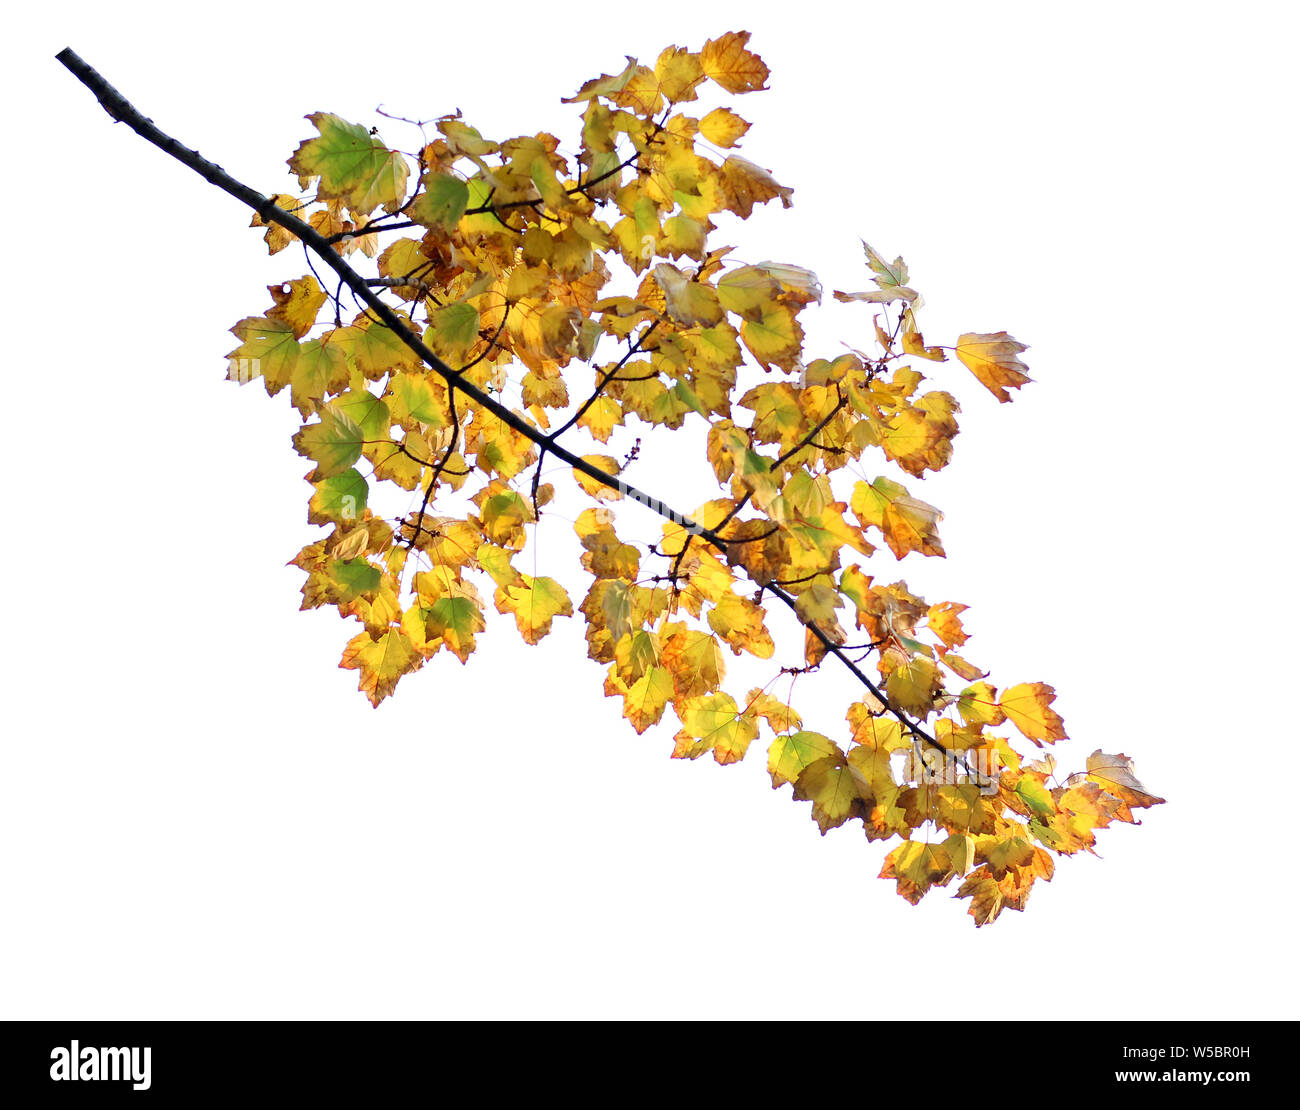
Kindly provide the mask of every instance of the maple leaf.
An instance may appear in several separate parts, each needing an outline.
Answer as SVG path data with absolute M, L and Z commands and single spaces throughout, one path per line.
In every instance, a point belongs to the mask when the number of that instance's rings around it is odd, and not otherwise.
M 691 280 L 676 267 L 665 262 L 654 267 L 653 274 L 664 295 L 668 314 L 678 323 L 686 326 L 697 325 L 711 326 L 720 322 L 724 314 L 715 289 Z
M 1124 754 L 1106 755 L 1098 749 L 1089 756 L 1087 762 L 1087 776 L 1089 780 L 1098 784 L 1105 790 L 1119 798 L 1130 808 L 1145 808 L 1162 803 L 1166 800 L 1149 793 L 1134 775 L 1132 761 Z
M 290 384 L 293 403 L 302 416 L 309 416 L 328 393 L 340 393 L 347 385 L 349 373 L 347 356 L 341 345 L 317 337 L 299 345 L 290 374 Z
M 241 345 L 228 354 L 228 379 L 238 381 L 242 384 L 256 377 L 262 377 L 268 394 L 275 395 L 290 382 L 300 351 L 293 324 L 286 320 L 267 317 L 250 317 L 242 320 L 230 329 L 241 341 Z
M 356 669 L 360 671 L 359 688 L 375 706 L 392 693 L 401 677 L 422 665 L 423 658 L 409 637 L 401 630 L 390 630 L 377 639 L 372 639 L 368 633 L 358 634 L 348 643 L 339 666 L 344 669 Z
M 288 324 L 295 337 L 301 339 L 314 324 L 319 310 L 328 298 L 313 276 L 307 275 L 300 279 L 267 287 L 276 305 L 266 313 L 268 319 L 280 320 Z
M 998 706 L 1011 722 L 1028 738 L 1041 746 L 1041 741 L 1051 743 L 1066 739 L 1062 718 L 1049 706 L 1055 697 L 1055 692 L 1051 686 L 1041 683 L 1023 683 L 1006 690 L 1000 698 Z
M 944 551 L 935 528 L 943 514 L 933 506 L 911 497 L 901 485 L 880 476 L 871 485 L 861 481 L 855 485 L 851 505 L 852 510 L 865 527 L 869 525 L 880 529 L 893 553 L 900 559 L 911 550 L 924 554 L 943 557 Z
M 671 674 L 676 697 L 689 698 L 712 692 L 718 688 L 725 673 L 725 664 L 716 638 L 708 633 L 683 627 L 675 631 L 663 646 L 662 664 Z
M 695 100 L 697 96 L 696 87 L 705 75 L 699 55 L 675 46 L 670 46 L 661 52 L 655 66 L 655 75 L 660 93 L 673 103 Z
M 475 589 L 467 583 L 459 582 L 441 596 L 430 598 L 431 604 L 418 608 L 418 622 L 422 627 L 426 652 L 431 652 L 442 646 L 446 647 L 464 664 L 476 648 L 476 636 L 486 628 L 482 613 L 482 603 Z
M 1028 348 L 1004 332 L 993 333 L 965 333 L 958 337 L 955 354 L 1000 402 L 1007 402 L 1012 399 L 1007 389 L 1017 389 L 1032 380 L 1026 374 L 1027 367 L 1018 359 L 1018 354 Z
M 550 632 L 553 618 L 557 616 L 573 616 L 572 603 L 563 587 L 553 578 L 536 578 L 521 574 L 519 584 L 498 587 L 495 598 L 498 611 L 513 613 L 520 633 L 526 643 L 535 644 Z
M 741 340 L 759 364 L 765 368 L 775 365 L 784 369 L 792 369 L 801 351 L 804 334 L 792 308 L 783 304 L 774 304 L 762 312 L 758 320 L 746 320 L 742 325 L 740 333 Z
M 600 500 L 617 500 L 621 495 L 619 491 L 594 479 L 584 472 L 574 469 L 573 474 L 576 482 L 588 495 Z M 583 461 L 590 463 L 614 477 L 619 473 L 619 463 L 609 455 L 589 454 L 582 456 Z
M 333 522 L 351 522 L 364 513 L 368 499 L 368 484 L 363 476 L 354 469 L 349 469 L 339 474 L 326 478 L 316 484 L 308 508 L 308 524 L 325 524 Z
M 734 763 L 743 758 L 750 744 L 758 735 L 758 728 L 754 719 L 743 714 L 733 698 L 724 693 L 717 693 L 680 701 L 675 708 L 683 725 L 675 738 L 674 758 L 695 758 L 712 750 L 717 763 L 724 764 Z
M 865 812 L 864 801 L 859 792 L 857 778 L 841 755 L 833 755 L 813 761 L 803 769 L 794 784 L 794 796 L 796 800 L 813 802 L 811 815 L 823 836 L 831 829 L 841 826 L 853 817 L 862 817 Z
M 944 602 L 931 605 L 927 615 L 927 625 L 947 647 L 958 647 L 965 643 L 969 638 L 963 628 L 959 615 L 969 607 L 965 605 L 951 602 Z
M 625 685 L 614 674 L 606 681 L 606 694 L 620 693 L 624 698 L 624 714 L 636 732 L 640 734 L 660 720 L 667 704 L 675 693 L 671 674 L 666 668 L 654 666 L 629 686 Z
M 723 186 L 729 208 L 742 218 L 748 219 L 755 205 L 779 198 L 784 208 L 791 208 L 793 188 L 780 185 L 767 170 L 735 154 L 728 156 L 723 164 Z
M 885 682 L 885 689 L 894 704 L 911 713 L 922 717 L 929 713 L 942 686 L 942 679 L 934 662 L 924 657 L 916 657 L 907 660 L 889 670 Z
M 764 624 L 765 611 L 758 604 L 727 591 L 709 612 L 707 617 L 709 625 L 731 648 L 734 654 L 739 655 L 742 650 L 762 659 L 771 658 L 775 651 L 773 639 Z
M 728 33 L 706 42 L 701 52 L 700 63 L 705 74 L 730 93 L 737 94 L 764 89 L 770 72 L 759 56 L 745 48 L 751 33 L 742 31 Z
M 399 153 L 389 150 L 362 125 L 352 124 L 331 113 L 316 113 L 306 117 L 319 131 L 317 138 L 304 141 L 289 161 L 290 169 L 297 173 L 303 188 L 312 178 L 318 178 L 317 196 L 320 201 L 337 200 L 359 215 L 367 215 L 380 206 L 391 213 L 401 206 L 409 169 Z
M 798 780 L 806 768 L 817 762 L 828 759 L 833 762 L 843 760 L 843 753 L 835 743 L 820 733 L 800 730 L 790 733 L 776 736 L 769 748 L 769 755 L 767 767 L 775 789 L 786 783 L 793 783 Z
M 617 75 L 603 75 L 585 82 L 574 96 L 562 99 L 562 103 L 574 103 L 602 96 L 611 96 L 623 90 L 627 86 L 638 66 L 636 59 L 626 55 L 627 67 Z
M 468 186 L 462 179 L 446 173 L 436 173 L 426 178 L 422 184 L 422 190 L 407 210 L 409 218 L 429 228 L 450 231 L 455 228 L 468 206 L 469 196 Z
M 315 482 L 341 474 L 352 467 L 359 458 L 366 436 L 360 427 L 345 411 L 330 404 L 320 410 L 320 421 L 303 427 L 292 439 L 299 454 L 311 459 L 317 464 L 308 479 Z
M 898 300 L 917 307 L 920 302 L 919 293 L 908 285 L 908 270 L 901 257 L 895 259 L 893 263 L 887 263 L 864 239 L 862 243 L 869 267 L 875 276 L 874 280 L 878 288 L 872 291 L 855 293 L 834 292 L 835 299 L 844 302 L 861 301 L 871 303 L 886 303 Z
M 914 906 L 934 886 L 944 886 L 955 874 L 953 861 L 947 847 L 943 844 L 925 844 L 915 841 L 906 841 L 888 854 L 880 874 L 880 878 L 896 878 L 898 893 Z
M 711 111 L 700 120 L 700 131 L 708 141 L 720 147 L 734 147 L 749 129 L 751 125 L 733 112 L 726 108 L 718 108 Z

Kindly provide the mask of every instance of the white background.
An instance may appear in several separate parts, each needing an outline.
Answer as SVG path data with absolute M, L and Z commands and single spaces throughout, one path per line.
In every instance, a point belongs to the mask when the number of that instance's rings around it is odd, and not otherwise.
M 48 5 L 11 14 L 4 91 L 5 292 L 3 750 L 0 756 L 0 1015 L 11 1018 L 527 1016 L 1017 1018 L 1295 1017 L 1294 546 L 1296 264 L 1294 19 L 1281 4 L 710 4 L 646 5 Z M 1057 753 L 1071 771 L 1095 748 L 1126 752 L 1167 805 L 1100 835 L 1101 858 L 1064 859 L 1027 907 L 977 932 L 949 887 L 909 908 L 877 874 L 884 851 L 847 827 L 820 838 L 805 809 L 770 789 L 759 744 L 740 767 L 668 760 L 672 728 L 634 735 L 571 619 L 534 650 L 496 619 L 467 668 L 443 654 L 373 711 L 336 660 L 352 629 L 332 611 L 298 612 L 300 572 L 283 564 L 312 538 L 289 401 L 223 381 L 230 325 L 269 306 L 264 285 L 304 273 L 299 251 L 268 258 L 245 210 L 111 120 L 52 56 L 69 44 L 165 129 L 266 193 L 292 185 L 284 165 L 319 109 L 371 124 L 375 107 L 424 119 L 458 108 L 489 137 L 552 129 L 572 150 L 577 108 L 558 103 L 588 77 L 741 27 L 771 68 L 770 92 L 721 100 L 755 123 L 742 151 L 795 189 L 793 210 L 767 205 L 744 230 L 748 256 L 809 265 L 829 288 L 866 288 L 858 237 L 910 264 L 930 342 L 1003 327 L 1025 342 L 1034 383 L 1001 407 L 959 366 L 922 367 L 964 404 L 953 467 L 912 490 L 943 508 L 948 561 L 909 559 L 900 570 L 920 593 L 968 602 L 969 651 L 999 682 L 1050 681 L 1073 739 Z M 560 520 L 540 526 L 538 567 L 585 591 Z M 812 340 L 870 343 L 866 309 L 828 304 Z M 634 479 L 655 491 L 677 483 L 666 449 L 648 438 Z M 845 702 L 795 687 L 810 726 L 835 734 Z

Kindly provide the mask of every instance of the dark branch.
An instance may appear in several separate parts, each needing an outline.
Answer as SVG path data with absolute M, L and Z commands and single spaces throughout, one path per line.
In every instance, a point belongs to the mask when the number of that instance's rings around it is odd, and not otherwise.
M 108 114 L 224 192 L 247 205 L 266 221 L 277 223 L 298 237 L 331 268 L 359 301 L 364 302 L 421 360 L 445 379 L 451 387 L 505 424 L 588 477 L 682 526 L 692 538 L 697 536 L 725 552 L 728 541 L 714 529 L 707 529 L 563 447 L 442 361 L 371 288 L 364 278 L 333 249 L 328 239 L 302 220 L 278 207 L 271 199 L 233 178 L 226 171 L 165 133 L 127 101 L 122 94 L 70 48 L 63 49 L 55 58 L 92 92 Z M 812 635 L 858 679 L 915 738 L 940 751 L 949 751 L 894 704 L 818 625 L 799 619 Z M 781 587 L 769 584 L 766 589 L 798 616 L 795 599 Z

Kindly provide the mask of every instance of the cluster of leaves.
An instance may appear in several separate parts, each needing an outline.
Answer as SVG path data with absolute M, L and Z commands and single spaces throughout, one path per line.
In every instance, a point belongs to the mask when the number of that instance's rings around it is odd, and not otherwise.
M 1054 856 L 1093 849 L 1095 831 L 1160 801 L 1141 788 L 1125 756 L 1093 753 L 1083 771 L 1058 781 L 1051 756 L 1029 762 L 1014 748 L 1008 727 L 1039 748 L 1066 738 L 1050 685 L 1025 681 L 1000 690 L 964 655 L 963 604 L 927 601 L 877 576 L 880 561 L 943 555 L 938 510 L 889 477 L 854 478 L 867 458 L 880 455 L 917 481 L 949 463 L 960 405 L 916 368 L 956 359 L 1002 402 L 1028 381 L 1020 343 L 1004 332 L 962 334 L 950 345 L 930 345 L 917 326 L 921 302 L 901 258 L 890 262 L 864 243 L 871 290 L 833 295 L 874 311 L 874 349 L 821 358 L 806 353 L 801 315 L 823 298 L 816 275 L 796 265 L 741 261 L 709 241 L 720 213 L 747 219 L 758 204 L 791 204 L 791 190 L 734 151 L 750 125 L 728 106 L 690 114 L 702 90 L 741 95 L 765 88 L 769 71 L 741 33 L 728 33 L 693 51 L 670 46 L 654 61 L 590 80 L 566 101 L 582 111 L 579 147 L 567 157 L 552 134 L 489 140 L 455 114 L 432 121 L 439 134 L 411 156 L 387 147 L 374 131 L 325 113 L 289 161 L 300 188 L 272 199 L 307 222 L 343 258 L 375 260 L 369 284 L 399 316 L 397 330 L 366 308 L 345 323 L 341 300 L 315 272 L 270 288 L 272 307 L 236 325 L 231 377 L 261 377 L 271 395 L 286 389 L 305 421 L 293 443 L 311 462 L 309 520 L 330 530 L 293 560 L 306 574 L 303 608 L 330 605 L 362 626 L 342 654 L 373 704 L 444 649 L 465 663 L 486 627 L 486 593 L 530 645 L 546 637 L 555 619 L 583 614 L 590 658 L 607 667 L 604 688 L 639 734 L 674 713 L 676 757 L 738 762 L 765 730 L 771 782 L 809 803 L 821 832 L 857 820 L 871 840 L 896 841 L 881 871 L 911 903 L 956 877 L 978 925 L 1023 905 L 1036 879 L 1052 877 Z M 589 504 L 575 522 L 590 587 L 577 605 L 557 578 L 529 576 L 514 563 L 556 490 L 540 481 L 543 461 L 564 437 L 607 445 L 619 425 L 674 430 L 688 421 L 705 421 L 712 495 L 687 516 L 663 509 L 662 537 L 644 549 L 618 535 L 611 506 L 630 489 L 620 476 L 627 463 L 592 446 L 572 475 Z M 725 692 L 725 652 L 771 660 L 777 648 L 767 624 L 769 599 L 790 607 L 804 628 L 798 670 L 842 664 L 862 683 L 862 694 L 830 734 L 805 729 L 799 711 L 764 688 Z M 385 520 L 368 507 L 375 482 L 412 492 L 419 508 Z M 260 215 L 273 254 L 295 242 L 291 229 Z M 515 408 L 502 398 L 507 380 L 520 390 Z

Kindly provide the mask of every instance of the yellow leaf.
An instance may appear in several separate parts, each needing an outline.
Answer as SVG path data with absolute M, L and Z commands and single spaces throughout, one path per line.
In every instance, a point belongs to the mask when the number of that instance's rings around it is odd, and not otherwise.
M 910 326 L 906 327 L 902 335 L 902 346 L 905 353 L 932 361 L 946 361 L 946 355 L 941 347 L 926 347 L 923 336 L 915 328 L 911 316 L 911 308 L 907 314 L 907 321 Z
M 758 735 L 758 728 L 752 719 L 742 716 L 735 700 L 723 692 L 680 701 L 675 706 L 683 725 L 675 738 L 674 758 L 693 758 L 712 750 L 717 762 L 725 765 L 743 759 L 749 745 Z
M 667 640 L 663 649 L 662 662 L 672 675 L 676 697 L 689 698 L 712 692 L 718 688 L 725 673 L 725 666 L 716 637 L 704 632 L 682 628 Z
M 718 295 L 715 289 L 690 279 L 676 267 L 665 262 L 654 266 L 653 274 L 664 295 L 668 315 L 676 322 L 688 327 L 699 324 L 710 326 L 721 322 L 724 312 L 718 301 Z
M 339 666 L 344 669 L 356 669 L 360 671 L 359 688 L 368 698 L 374 706 L 391 694 L 401 677 L 422 665 L 423 658 L 409 637 L 401 630 L 390 630 L 376 640 L 363 632 L 354 637 L 345 649 Z
M 284 320 L 265 317 L 250 317 L 242 320 L 230 329 L 241 341 L 241 345 L 228 354 L 228 380 L 237 381 L 242 385 L 257 377 L 262 377 L 268 394 L 275 395 L 290 382 L 300 350 L 292 323 Z
M 608 442 L 616 425 L 620 425 L 624 423 L 622 407 L 612 397 L 602 395 L 591 404 L 577 421 L 578 426 L 585 428 L 598 440 L 603 443 Z
M 927 616 L 927 626 L 948 648 L 961 647 L 969 638 L 964 630 L 959 616 L 969 606 L 952 602 L 941 602 L 930 606 Z
M 761 718 L 767 721 L 773 732 L 779 734 L 801 729 L 802 723 L 800 716 L 785 702 L 765 692 L 760 688 L 750 689 L 747 696 L 746 715 L 756 719 Z
M 1148 792 L 1134 775 L 1132 761 L 1124 754 L 1108 755 L 1097 749 L 1087 759 L 1088 779 L 1098 784 L 1107 792 L 1114 795 L 1133 808 L 1145 808 L 1158 804 L 1163 804 L 1165 800 Z
M 880 874 L 880 878 L 896 878 L 899 894 L 915 905 L 932 886 L 945 886 L 954 875 L 953 863 L 946 845 L 927 844 L 909 840 L 890 852 Z M 963 865 L 967 865 L 967 860 L 963 859 Z
M 775 789 L 786 783 L 794 783 L 809 765 L 823 759 L 843 759 L 843 752 L 833 741 L 819 733 L 807 731 L 797 731 L 776 737 L 770 746 L 767 767 Z
M 408 175 L 408 165 L 399 153 L 388 149 L 363 126 L 349 123 L 330 113 L 315 113 L 307 117 L 321 132 L 317 138 L 304 141 L 289 161 L 290 168 L 297 173 L 303 186 L 312 178 L 318 178 L 317 198 L 322 201 L 339 200 L 357 215 L 368 215 L 381 204 L 387 212 L 393 212 L 401 205 Z
M 743 650 L 761 659 L 771 658 L 774 653 L 774 643 L 763 622 L 765 611 L 760 605 L 727 591 L 708 614 L 708 622 L 711 628 L 722 637 L 737 656 Z
M 267 287 L 276 305 L 267 312 L 267 318 L 281 320 L 289 324 L 295 336 L 300 339 L 309 331 L 315 322 L 320 307 L 327 299 L 328 295 L 321 289 L 313 276 L 308 275 L 303 278 Z
M 812 816 L 823 836 L 831 829 L 842 825 L 851 818 L 865 816 L 864 800 L 860 795 L 856 776 L 838 755 L 817 760 L 806 767 L 799 775 L 794 785 L 794 799 L 813 801 Z
M 621 691 L 624 698 L 624 714 L 638 734 L 643 733 L 646 729 L 660 720 L 669 699 L 673 696 L 674 688 L 671 673 L 663 667 L 652 666 L 635 683 Z M 610 692 L 608 683 L 606 693 Z
M 758 55 L 746 49 L 750 36 L 748 31 L 728 33 L 706 42 L 701 52 L 700 59 L 704 73 L 728 92 L 737 94 L 764 89 L 770 71 Z
M 671 45 L 661 53 L 656 63 L 655 72 L 659 90 L 670 102 L 677 103 L 697 99 L 696 87 L 705 75 L 699 55 Z
M 935 527 L 944 515 L 934 506 L 909 496 L 904 487 L 881 476 L 871 486 L 864 482 L 856 483 L 850 506 L 864 527 L 873 526 L 880 529 L 893 553 L 900 559 L 910 551 L 918 551 L 925 555 L 942 557 L 945 553 Z
M 737 155 L 729 155 L 723 164 L 722 171 L 724 189 L 727 197 L 727 206 L 744 219 L 749 219 L 754 205 L 779 197 L 784 208 L 791 208 L 793 188 L 780 185 L 767 170 Z
M 1050 706 L 1056 695 L 1052 686 L 1041 683 L 1023 683 L 1006 690 L 999 701 L 999 707 L 1023 734 L 1040 746 L 1043 741 L 1050 743 L 1067 738 L 1061 717 Z
M 986 682 L 980 681 L 964 689 L 958 697 L 957 707 L 966 724 L 995 726 L 1005 721 L 1005 714 L 997 703 L 997 689 Z
M 577 483 L 588 495 L 600 500 L 618 500 L 621 496 L 620 491 L 602 483 L 581 471 L 574 469 L 573 474 Z M 620 467 L 616 459 L 610 456 L 601 454 L 589 454 L 581 456 L 583 460 L 604 471 L 613 477 L 619 473 Z
M 573 103 L 593 99 L 600 96 L 611 96 L 625 88 L 638 66 L 636 59 L 630 56 L 625 56 L 628 64 L 618 75 L 602 75 L 586 82 L 573 97 L 563 98 L 562 103 Z
M 787 370 L 792 369 L 801 354 L 804 334 L 792 308 L 784 304 L 773 304 L 763 310 L 760 318 L 756 320 L 746 320 L 742 325 L 740 335 L 745 345 L 760 365 L 767 369 L 774 365 Z
M 1012 400 L 1007 389 L 1017 389 L 1032 380 L 1026 374 L 1027 367 L 1016 356 L 1028 348 L 1003 331 L 996 333 L 966 333 L 959 336 L 956 347 L 956 355 L 994 395 L 1001 403 Z
M 585 549 L 582 559 L 582 566 L 599 578 L 621 578 L 632 582 L 636 579 L 639 566 L 639 553 L 636 547 L 622 541 L 608 522 L 610 518 L 609 510 L 592 509 L 583 510 L 575 523 L 575 529 Z
M 520 584 L 498 587 L 495 597 L 498 612 L 513 612 L 519 632 L 527 644 L 533 645 L 550 632 L 553 618 L 557 616 L 573 616 L 572 605 L 563 587 L 554 579 L 546 577 L 535 578 L 520 574 Z
M 718 108 L 709 112 L 700 122 L 700 131 L 708 141 L 720 147 L 728 148 L 735 146 L 739 139 L 747 132 L 751 125 L 746 121 L 726 108 Z
M 920 716 L 926 715 L 933 709 L 936 696 L 942 688 L 942 680 L 936 664 L 922 655 L 909 660 L 890 671 L 885 681 L 885 690 L 892 702 L 907 712 Z

